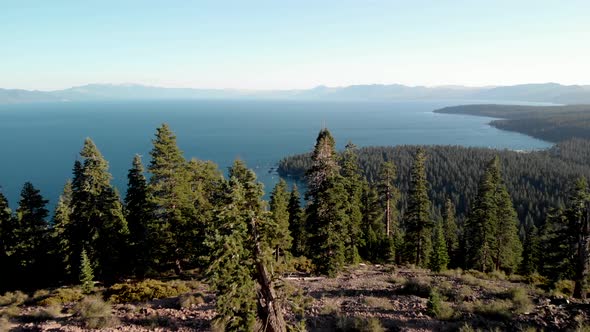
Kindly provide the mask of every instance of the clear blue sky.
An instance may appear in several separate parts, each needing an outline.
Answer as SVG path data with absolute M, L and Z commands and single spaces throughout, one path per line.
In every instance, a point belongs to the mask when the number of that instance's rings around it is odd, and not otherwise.
M 590 84 L 590 1 L 497 0 L 367 1 L 278 0 L 268 1 L 245 0 L 241 1 L 138 0 L 6 1 L 0 2 L 0 87 L 49 90 L 90 83 L 137 83 L 175 87 L 267 89 L 307 88 L 322 84 L 332 86 L 377 83 L 399 83 L 411 85 L 496 85 L 554 81 L 565 84 Z

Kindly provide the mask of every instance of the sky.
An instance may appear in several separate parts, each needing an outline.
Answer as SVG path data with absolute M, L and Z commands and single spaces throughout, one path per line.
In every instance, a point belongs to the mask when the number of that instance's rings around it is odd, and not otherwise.
M 356 84 L 457 85 L 477 86 L 553 82 L 565 84 L 590 84 L 590 0 L 562 0 L 556 1 L 534 0 L 442 0 L 420 1 L 274 0 L 270 1 L 108 0 L 71 1 L 51 0 L 0 0 L 0 88 L 51 90 L 93 83 L 133 83 L 171 87 L 257 89 L 304 89 L 320 85 L 343 86 Z

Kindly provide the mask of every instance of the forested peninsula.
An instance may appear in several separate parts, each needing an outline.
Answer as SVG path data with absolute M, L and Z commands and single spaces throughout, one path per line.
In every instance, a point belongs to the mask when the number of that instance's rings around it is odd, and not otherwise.
M 590 105 L 537 106 L 509 105 L 483 104 L 479 105 L 466 105 L 447 107 L 433 111 L 436 113 L 455 114 L 467 114 L 471 115 L 491 117 L 500 119 L 491 121 L 490 125 L 503 130 L 518 132 L 540 139 L 551 142 L 560 142 L 575 138 L 590 139 Z

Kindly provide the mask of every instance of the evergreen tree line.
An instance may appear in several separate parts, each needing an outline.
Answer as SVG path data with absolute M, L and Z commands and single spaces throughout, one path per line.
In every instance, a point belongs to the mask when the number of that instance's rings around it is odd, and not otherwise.
M 506 185 L 516 209 L 519 220 L 524 224 L 520 226 L 521 236 L 525 230 L 525 223 L 533 223 L 538 227 L 543 225 L 552 207 L 564 206 L 567 196 L 563 194 L 572 187 L 576 178 L 580 176 L 590 178 L 590 141 L 576 139 L 559 143 L 547 150 L 527 152 L 456 146 L 423 146 L 428 156 L 425 164 L 427 179 L 430 185 L 427 191 L 437 215 L 442 216 L 446 200 L 450 199 L 455 206 L 458 222 L 465 219 L 477 193 L 479 182 L 489 161 L 496 156 L 499 157 Z M 358 149 L 358 157 L 362 173 L 371 184 L 378 180 L 382 162 L 394 162 L 399 172 L 394 185 L 400 190 L 399 205 L 400 213 L 404 213 L 407 207 L 411 167 L 418 146 L 395 146 L 391 147 L 363 147 Z M 286 157 L 279 162 L 278 172 L 280 176 L 304 183 L 305 172 L 311 167 L 311 153 Z
M 525 222 L 520 222 L 505 177 L 500 157 L 493 154 L 484 166 L 464 216 L 459 220 L 452 194 L 446 193 L 443 206 L 438 208 L 432 206 L 430 195 L 432 191 L 427 174 L 428 149 L 416 148 L 408 170 L 407 193 L 395 187 L 398 182 L 395 164 L 391 161 L 382 161 L 371 181 L 367 177 L 367 171 L 362 171 L 363 164 L 355 147 L 349 143 L 341 154 L 336 153 L 334 139 L 327 130 L 321 130 L 312 155 L 303 157 L 309 162 L 305 175 L 307 189 L 303 221 L 307 239 L 294 241 L 308 243 L 304 250 L 293 253 L 307 256 L 314 262 L 317 272 L 330 275 L 337 273 L 344 265 L 356 263 L 361 259 L 377 262 L 409 263 L 439 271 L 451 266 L 488 272 L 499 271 L 510 273 L 520 272 L 527 275 L 540 273 L 555 281 L 564 278 L 572 279 L 584 286 L 588 276 L 588 190 L 583 176 L 579 178 L 575 190 L 578 194 L 568 197 L 569 188 L 560 193 L 564 197 L 557 200 L 566 212 L 558 213 L 552 210 L 548 215 L 548 221 L 540 223 L 541 233 L 528 214 Z M 555 247 L 550 251 L 538 251 L 540 246 Z M 568 269 L 552 266 L 569 262 Z M 555 216 L 563 222 L 555 226 Z M 564 232 L 570 236 L 567 240 L 562 238 Z M 525 156 L 521 152 L 512 156 Z M 405 202 L 398 202 L 405 195 Z M 577 213 L 571 212 L 577 206 Z M 554 228 L 565 229 L 556 232 Z

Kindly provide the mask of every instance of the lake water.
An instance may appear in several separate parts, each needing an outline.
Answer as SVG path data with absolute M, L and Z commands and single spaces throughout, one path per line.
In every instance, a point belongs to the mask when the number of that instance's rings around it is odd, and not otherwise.
M 126 186 L 126 175 L 134 155 L 139 152 L 144 158 L 144 164 L 148 165 L 152 139 L 157 127 L 163 122 L 168 123 L 177 135 L 178 143 L 187 158 L 194 157 L 205 160 L 213 160 L 225 170 L 235 158 L 241 158 L 256 171 L 268 192 L 278 179 L 275 173 L 269 172 L 283 156 L 312 150 L 317 133 L 324 125 L 331 130 L 340 149 L 350 140 L 358 146 L 414 144 L 442 144 L 489 147 L 525 150 L 547 148 L 550 144 L 521 134 L 502 131 L 489 126 L 490 118 L 461 115 L 434 114 L 433 110 L 441 107 L 469 103 L 474 101 L 383 102 L 237 101 L 145 101 L 0 105 L 0 184 L 12 207 L 16 206 L 21 187 L 26 180 L 32 182 L 50 202 L 50 207 L 54 205 L 67 178 L 71 178 L 71 170 L 86 137 L 91 137 L 109 162 L 114 183 L 123 194 Z

